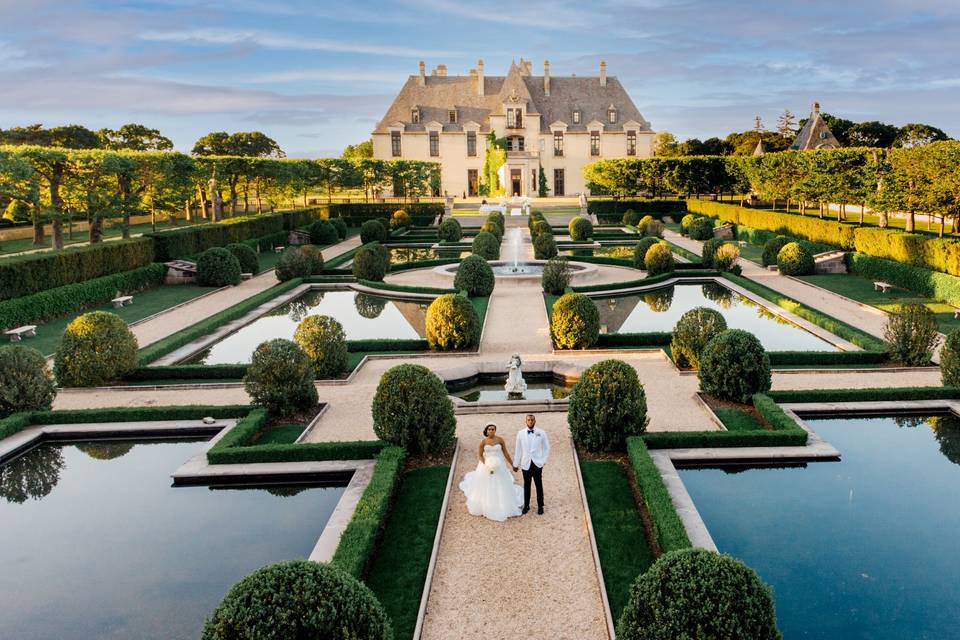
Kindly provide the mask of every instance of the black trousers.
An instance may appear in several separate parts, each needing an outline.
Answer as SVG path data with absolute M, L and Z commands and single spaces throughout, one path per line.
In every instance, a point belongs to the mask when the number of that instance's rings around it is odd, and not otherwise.
M 542 467 L 537 466 L 531 462 L 529 469 L 523 469 L 522 474 L 524 482 L 524 510 L 529 508 L 531 493 L 531 479 L 535 483 L 537 492 L 537 503 L 540 508 L 544 507 L 542 477 Z

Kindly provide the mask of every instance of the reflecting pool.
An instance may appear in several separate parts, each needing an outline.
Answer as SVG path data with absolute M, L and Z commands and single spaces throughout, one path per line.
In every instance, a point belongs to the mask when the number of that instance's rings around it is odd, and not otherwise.
M 598 256 L 633 260 L 635 244 L 630 245 L 606 245 L 593 249 L 569 249 L 562 251 L 563 255 L 574 257 L 579 256 Z
M 456 390 L 451 391 L 451 395 L 469 402 L 483 402 L 517 400 L 559 400 L 569 396 L 572 386 L 546 381 L 533 381 L 527 380 L 527 389 L 521 398 L 511 398 L 504 388 L 504 382 L 479 384 Z
M 609 333 L 654 332 L 670 332 L 684 313 L 696 307 L 706 307 L 716 310 L 724 316 L 729 328 L 741 329 L 754 333 L 767 350 L 776 351 L 796 350 L 803 351 L 820 351 L 837 350 L 833 345 L 770 311 L 765 307 L 717 283 L 711 282 L 700 284 L 692 283 L 678 284 L 636 295 L 600 298 L 594 298 L 600 317 L 601 326 Z
M 472 251 L 465 249 L 458 248 L 452 249 L 433 249 L 429 247 L 389 247 L 390 261 L 392 265 L 406 264 L 411 262 L 415 262 L 442 259 L 461 259 L 470 255 Z M 342 264 L 343 268 L 351 268 L 353 263 L 352 259 Z
M 208 487 L 171 487 L 170 474 L 203 446 L 198 440 L 159 442 L 104 441 L 42 444 L 0 468 L 0 637 L 21 640 L 135 638 L 143 640 L 196 639 L 206 618 L 234 582 L 265 564 L 309 556 L 344 489 L 298 486 L 212 490 Z
M 960 556 L 957 552 L 957 538 L 960 533 L 960 420 L 953 416 L 913 416 L 857 418 L 811 419 L 806 422 L 843 454 L 840 462 L 816 462 L 800 468 L 684 469 L 679 473 L 720 550 L 745 560 L 774 588 L 779 624 L 786 639 L 803 638 L 883 640 L 960 638 Z

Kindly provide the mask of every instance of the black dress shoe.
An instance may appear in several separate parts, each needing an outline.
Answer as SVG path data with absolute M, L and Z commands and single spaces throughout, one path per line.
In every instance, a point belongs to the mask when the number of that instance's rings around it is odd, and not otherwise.
M 528 513 L 529 511 L 529 507 L 523 507 L 521 515 L 524 515 Z
M 539 506 L 537 511 L 538 515 L 543 515 L 544 511 L 544 508 L 541 506 Z

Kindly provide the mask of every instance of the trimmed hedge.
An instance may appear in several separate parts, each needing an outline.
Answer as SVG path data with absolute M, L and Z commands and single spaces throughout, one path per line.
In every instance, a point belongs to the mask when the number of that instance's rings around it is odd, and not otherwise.
M 779 272 L 784 275 L 791 276 L 800 276 L 813 274 L 815 269 L 815 262 L 813 256 L 798 243 L 794 242 L 790 242 L 782 247 L 777 254 L 777 264 Z
M 259 258 L 255 250 L 249 244 L 241 243 L 233 243 L 226 246 L 226 249 L 230 251 L 239 261 L 242 273 L 250 273 L 255 275 L 260 272 Z
M 339 241 L 340 237 L 338 228 L 330 221 L 325 219 L 321 219 L 314 222 L 308 227 L 311 244 L 322 246 L 335 244 Z
M 960 399 L 960 387 L 948 387 L 931 386 L 923 387 L 873 388 L 794 390 L 771 391 L 763 395 L 772 402 L 781 403 L 861 402 L 866 401 L 897 401 L 920 400 Z M 756 396 L 753 403 L 760 409 Z
M 593 235 L 593 224 L 589 219 L 581 216 L 578 216 L 571 219 L 568 225 L 568 231 L 572 241 L 585 241 Z
M 533 238 L 532 244 L 534 249 L 534 257 L 538 260 L 548 260 L 558 255 L 558 249 L 553 235 L 545 233 L 541 233 Z
M 960 307 L 960 277 L 958 277 L 916 266 L 854 252 L 846 255 L 845 259 L 850 272 L 874 280 L 881 280 L 909 290 Z
M 237 256 L 227 249 L 220 247 L 215 247 L 206 250 L 199 256 L 196 263 L 197 269 L 197 282 L 202 286 L 209 286 L 220 287 L 239 284 L 241 280 L 241 265 Z
M 467 350 L 476 348 L 479 344 L 483 321 L 479 316 L 476 309 L 466 296 L 451 293 L 438 296 L 428 307 L 426 317 L 426 337 L 431 349 L 438 351 Z
M 459 242 L 463 236 L 462 228 L 458 220 L 451 217 L 444 220 L 438 227 L 437 236 L 440 242 Z
M 628 210 L 653 215 L 658 218 L 665 214 L 671 214 L 686 211 L 686 202 L 677 200 L 641 199 L 619 200 L 598 200 L 590 199 L 587 205 L 588 213 L 596 214 L 600 224 L 621 222 L 623 214 Z
M 472 242 L 471 249 L 473 253 L 482 257 L 487 260 L 498 260 L 500 256 L 500 243 L 494 235 L 488 232 L 482 231 L 475 236 Z
M 329 214 L 331 218 L 342 218 L 349 227 L 358 227 L 368 220 L 381 218 L 389 220 L 397 209 L 397 204 L 381 203 L 359 203 L 355 204 L 329 204 Z M 444 213 L 444 205 L 440 203 L 405 203 L 402 208 L 408 213 L 414 226 L 426 226 L 432 223 L 436 218 Z
M 495 279 L 492 269 L 484 258 L 476 254 L 466 257 L 461 261 L 454 280 L 454 286 L 456 290 L 466 291 L 469 296 L 490 296 L 495 288 Z
M 574 385 L 569 398 L 568 420 L 572 439 L 577 444 L 584 447 L 589 451 L 621 451 L 628 437 L 644 433 L 649 422 L 645 391 L 633 367 L 620 360 L 608 359 L 594 364 L 584 371 L 579 381 Z
M 14 344 L 0 347 L 0 417 L 5 417 L 12 414 L 27 411 L 49 410 L 56 395 L 56 389 L 53 376 L 42 354 L 35 349 Z
M 754 394 L 764 392 L 770 389 L 771 383 L 770 360 L 759 340 L 751 333 L 736 329 L 728 329 L 721 332 L 711 339 L 701 351 L 698 373 L 701 390 L 720 399 L 746 403 Z
M 658 469 L 650 456 L 645 440 L 654 434 L 647 434 L 643 437 L 635 436 L 627 438 L 627 452 L 643 500 L 650 518 L 659 547 L 663 553 L 691 547 L 691 545 L 684 526 L 678 515 Z
M 254 404 L 265 407 L 273 414 L 284 416 L 299 413 L 317 405 L 318 395 L 314 382 L 316 376 L 312 360 L 298 343 L 280 338 L 275 338 L 260 343 L 254 351 L 246 375 L 243 379 L 244 388 Z
M 599 334 L 599 313 L 593 301 L 585 295 L 577 293 L 567 293 L 560 297 L 553 305 L 550 315 L 550 331 L 554 347 L 560 349 L 586 349 L 592 347 L 597 341 Z
M 136 367 L 138 346 L 136 338 L 123 320 L 113 313 L 101 311 L 93 311 L 78 316 L 67 325 L 54 359 L 54 370 L 58 383 L 62 386 L 87 387 L 100 385 L 117 380 Z

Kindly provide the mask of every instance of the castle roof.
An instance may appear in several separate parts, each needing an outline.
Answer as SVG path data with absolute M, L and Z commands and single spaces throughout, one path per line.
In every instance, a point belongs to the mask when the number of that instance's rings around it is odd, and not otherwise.
M 835 137 L 821 114 L 819 102 L 815 102 L 810 116 L 789 149 L 798 150 L 835 149 L 841 146 L 839 142 Z

